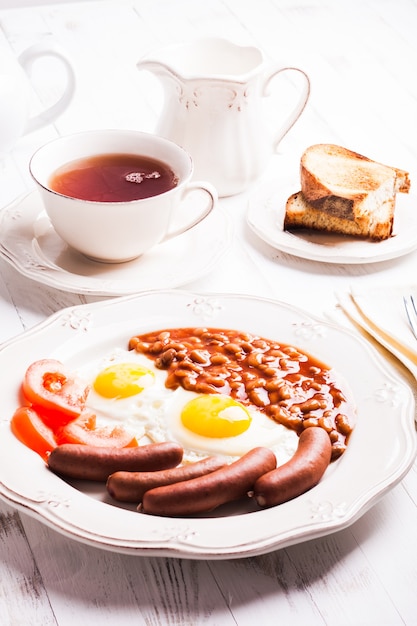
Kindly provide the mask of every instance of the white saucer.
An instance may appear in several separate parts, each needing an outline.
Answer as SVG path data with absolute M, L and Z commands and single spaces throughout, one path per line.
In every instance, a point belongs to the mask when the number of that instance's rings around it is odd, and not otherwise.
M 397 194 L 393 237 L 383 241 L 374 242 L 346 237 L 335 234 L 315 232 L 310 230 L 288 231 L 283 230 L 286 200 L 290 195 L 298 190 L 297 185 L 282 185 L 270 182 L 258 187 L 249 202 L 247 221 L 251 229 L 264 241 L 276 249 L 301 258 L 328 263 L 358 264 L 380 262 L 400 257 L 417 249 L 417 197 L 406 194 Z
M 0 212 L 0 255 L 22 274 L 34 280 L 61 290 L 78 293 L 111 296 L 129 295 L 143 290 L 173 288 L 184 285 L 208 273 L 226 251 L 231 243 L 232 229 L 228 218 L 218 207 L 201 223 L 188 232 L 157 246 L 141 257 L 127 263 L 109 264 L 92 261 L 69 248 L 53 229 L 43 209 L 37 192 L 33 191 L 10 204 Z

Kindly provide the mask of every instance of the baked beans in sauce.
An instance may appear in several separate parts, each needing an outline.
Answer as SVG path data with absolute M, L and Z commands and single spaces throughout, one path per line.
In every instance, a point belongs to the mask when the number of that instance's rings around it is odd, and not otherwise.
M 353 406 L 337 381 L 334 371 L 319 360 L 291 345 L 278 343 L 258 336 L 235 330 L 212 328 L 174 328 L 138 335 L 130 339 L 129 348 L 142 353 L 154 360 L 156 367 L 167 370 L 166 388 L 175 389 L 179 387 L 198 393 L 219 393 L 228 395 L 245 405 L 252 405 L 275 421 L 299 433 L 304 429 L 313 426 L 324 428 L 328 433 L 332 443 L 332 460 L 338 458 L 345 450 L 352 427 Z

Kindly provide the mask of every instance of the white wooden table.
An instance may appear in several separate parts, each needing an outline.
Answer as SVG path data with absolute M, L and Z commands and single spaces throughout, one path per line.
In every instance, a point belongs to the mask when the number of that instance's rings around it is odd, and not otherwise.
M 280 154 L 272 160 L 266 178 L 278 177 L 282 162 L 297 162 L 304 148 L 315 142 L 337 142 L 370 157 L 408 170 L 417 185 L 417 3 L 413 0 L 194 0 L 101 0 L 91 2 L 44 4 L 0 0 L 0 43 L 18 53 L 35 40 L 57 40 L 71 57 L 77 73 L 77 93 L 70 108 L 54 126 L 22 138 L 0 167 L 0 208 L 34 187 L 28 172 L 28 160 L 36 148 L 57 135 L 85 129 L 116 127 L 153 131 L 161 96 L 155 82 L 136 72 L 135 62 L 151 48 L 200 35 L 222 36 L 262 47 L 269 58 L 303 67 L 311 76 L 312 94 L 304 115 L 280 145 Z M 389 626 L 417 624 L 415 592 L 417 583 L 415 536 L 417 525 L 417 464 L 406 477 L 366 514 L 344 531 L 261 556 L 244 559 L 217 561 L 135 557 L 103 551 L 66 538 L 34 519 L 0 502 L 0 623 L 5 626 L 87 623 L 128 625 L 139 624 L 282 624 Z M 361 265 L 320 264 L 283 254 L 264 243 L 247 228 L 245 216 L 251 191 L 220 201 L 235 226 L 233 241 L 219 265 L 208 275 L 182 288 L 198 292 L 230 292 L 272 297 L 298 305 L 318 315 L 333 313 L 338 291 L 367 286 L 416 283 L 417 252 L 386 262 Z M 100 296 L 87 296 L 60 291 L 25 278 L 0 259 L 0 341 L 6 341 L 66 306 L 99 300 Z M 38 75 L 33 94 L 33 108 L 55 96 L 45 75 Z

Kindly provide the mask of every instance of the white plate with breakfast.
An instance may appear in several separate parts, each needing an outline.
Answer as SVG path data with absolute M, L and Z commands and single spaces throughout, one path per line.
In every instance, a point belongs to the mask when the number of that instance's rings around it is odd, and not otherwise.
M 381 262 L 407 254 L 417 249 L 417 217 L 414 209 L 417 199 L 409 194 L 410 182 L 408 172 L 384 165 L 341 147 L 330 144 L 319 144 L 308 147 L 301 157 L 300 170 L 300 182 L 292 184 L 266 183 L 256 191 L 249 203 L 247 221 L 252 230 L 263 240 L 278 250 L 300 257 L 321 262 L 355 264 Z
M 69 248 L 53 229 L 43 209 L 38 193 L 33 191 L 4 208 L 0 214 L 0 255 L 22 274 L 36 281 L 64 291 L 103 296 L 123 296 L 150 289 L 172 288 L 184 285 L 210 272 L 231 245 L 232 227 L 227 215 L 217 206 L 201 224 L 172 240 L 159 245 L 138 259 L 123 263 L 102 263 L 94 261 Z
M 408 384 L 366 342 L 349 332 L 281 302 L 239 295 L 203 294 L 170 291 L 151 291 L 102 302 L 68 308 L 1 346 L 0 364 L 9 374 L 1 383 L 0 497 L 72 539 L 121 553 L 192 558 L 225 559 L 257 555 L 337 531 L 350 525 L 404 477 L 415 459 L 414 398 Z M 228 469 L 254 450 L 272 450 L 282 468 L 292 461 L 301 423 L 303 432 L 326 432 L 332 443 L 332 455 L 317 483 L 299 495 L 291 494 L 278 506 L 259 497 L 258 481 L 269 477 L 269 468 L 253 479 L 253 488 L 231 502 L 218 501 L 223 489 L 211 492 L 217 503 L 205 512 L 161 509 L 161 500 L 135 502 L 118 499 L 102 479 L 67 474 L 51 463 L 55 448 L 63 449 L 62 434 L 75 433 L 72 421 L 59 427 L 60 443 L 45 457 L 17 438 L 11 428 L 12 415 L 42 405 L 27 405 L 27 373 L 33 364 L 45 359 L 59 361 L 74 378 L 92 384 L 84 406 L 109 426 L 115 423 L 139 440 L 142 436 L 152 443 L 182 448 L 189 466 L 214 454 L 227 460 Z M 116 399 L 96 385 L 98 379 L 108 387 L 107 368 L 127 361 L 141 365 L 141 388 L 133 393 L 133 406 L 120 394 Z M 232 412 L 221 416 L 216 410 L 207 431 L 199 430 L 204 421 L 193 402 L 232 402 Z M 191 480 L 161 488 L 165 494 L 191 489 Z M 313 389 L 313 405 L 298 402 Z M 205 365 L 213 366 L 207 379 L 199 380 Z M 239 471 L 234 476 L 239 486 L 244 473 Z M 224 424 L 240 430 L 223 432 Z M 364 378 L 358 370 L 358 362 L 368 375 Z M 335 410 L 340 406 L 346 411 L 344 417 Z M 195 500 L 204 501 L 201 493 L 195 492 Z M 323 399 L 332 397 L 332 409 Z M 73 440 L 65 447 L 75 449 Z M 80 446 L 90 454 L 89 445 Z M 56 414 L 46 411 L 49 420 Z M 225 385 L 226 392 L 215 392 Z M 131 443 L 124 450 L 135 450 Z

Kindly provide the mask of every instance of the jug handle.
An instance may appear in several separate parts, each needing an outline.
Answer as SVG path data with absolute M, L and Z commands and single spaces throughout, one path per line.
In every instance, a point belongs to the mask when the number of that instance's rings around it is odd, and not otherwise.
M 302 69 L 295 67 L 289 66 L 272 70 L 264 80 L 263 93 L 264 98 L 270 96 L 270 85 L 272 80 L 279 74 L 286 71 L 294 71 L 300 73 L 303 77 L 303 87 L 295 106 L 283 125 L 273 140 L 273 149 L 276 152 L 281 141 L 294 125 L 303 112 L 309 99 L 311 87 L 309 77 Z
M 58 58 L 64 67 L 66 78 L 66 83 L 64 91 L 58 100 L 52 105 L 38 114 L 29 118 L 23 133 L 27 134 L 44 126 L 55 120 L 68 106 L 74 95 L 76 81 L 74 69 L 65 54 L 56 46 L 50 43 L 48 44 L 38 43 L 31 46 L 22 52 L 18 58 L 18 61 L 30 79 L 32 66 L 39 58 L 48 56 Z

